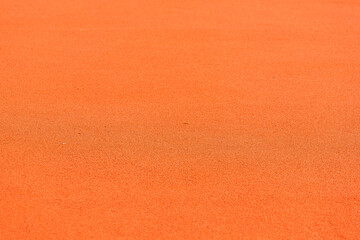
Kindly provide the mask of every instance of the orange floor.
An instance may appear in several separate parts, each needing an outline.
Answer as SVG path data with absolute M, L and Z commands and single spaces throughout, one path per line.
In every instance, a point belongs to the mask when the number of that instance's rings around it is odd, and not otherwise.
M 10 0 L 0 2 L 0 239 L 296 239 L 360 239 L 360 2 L 356 0 L 227 0 L 223 1 L 157 0 L 64 0 Z

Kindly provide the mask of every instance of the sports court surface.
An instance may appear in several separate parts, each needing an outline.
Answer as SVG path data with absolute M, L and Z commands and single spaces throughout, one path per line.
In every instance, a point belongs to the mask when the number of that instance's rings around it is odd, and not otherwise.
M 0 2 L 0 239 L 301 239 L 360 239 L 360 1 L 354 0 L 130 0 L 5 0 Z

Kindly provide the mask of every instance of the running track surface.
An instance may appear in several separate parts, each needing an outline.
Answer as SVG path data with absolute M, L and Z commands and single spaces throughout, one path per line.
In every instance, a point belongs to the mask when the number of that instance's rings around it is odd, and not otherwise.
M 65 0 L 1 1 L 0 12 L 0 239 L 360 239 L 360 2 L 355 0 L 257 0 L 252 1 L 174 0 L 167 1 L 123 0 Z

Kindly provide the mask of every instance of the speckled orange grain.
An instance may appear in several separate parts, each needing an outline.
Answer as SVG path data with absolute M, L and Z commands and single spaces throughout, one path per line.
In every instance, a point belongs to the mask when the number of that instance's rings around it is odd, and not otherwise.
M 155 0 L 63 0 L 10 0 L 0 2 L 0 239 L 145 239 L 360 239 L 360 2 L 353 0 L 227 0 L 223 1 Z

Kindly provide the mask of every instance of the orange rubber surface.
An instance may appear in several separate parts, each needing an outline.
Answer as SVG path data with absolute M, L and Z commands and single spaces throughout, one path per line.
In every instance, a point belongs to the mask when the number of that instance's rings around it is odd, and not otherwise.
M 360 2 L 355 0 L 223 0 L 168 0 L 62 0 L 3 0 L 0 6 L 0 239 L 297 239 L 360 239 Z

